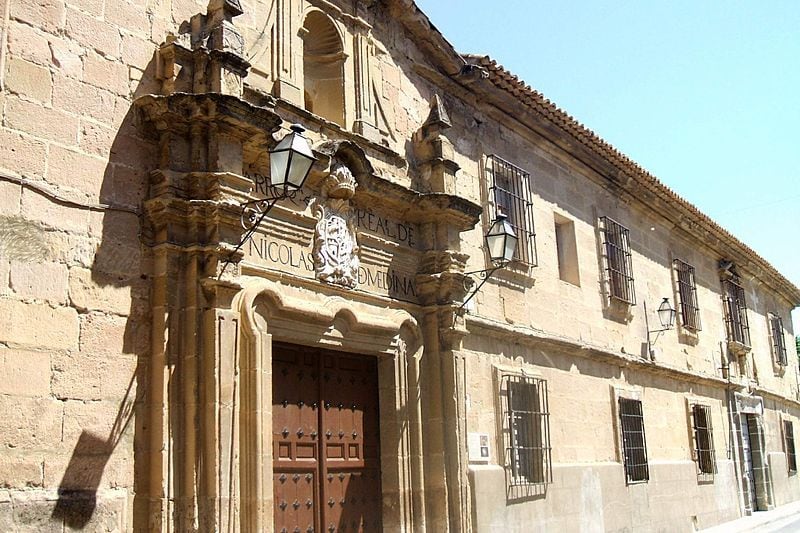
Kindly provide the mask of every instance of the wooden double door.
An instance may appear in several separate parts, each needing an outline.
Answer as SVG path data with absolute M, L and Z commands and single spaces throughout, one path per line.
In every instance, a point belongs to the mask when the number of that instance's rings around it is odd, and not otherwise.
M 380 471 L 377 358 L 298 346 L 276 344 L 273 348 L 273 435 L 274 531 L 282 533 L 339 532 L 347 533 L 381 531 L 381 509 L 382 505 Z

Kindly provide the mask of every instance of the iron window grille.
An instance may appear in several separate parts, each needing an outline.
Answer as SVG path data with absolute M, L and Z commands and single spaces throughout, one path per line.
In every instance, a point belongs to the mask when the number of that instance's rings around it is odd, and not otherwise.
M 702 478 L 712 480 L 716 470 L 715 453 L 713 443 L 713 435 L 710 408 L 704 405 L 696 404 L 692 406 L 692 424 L 694 443 L 694 459 L 697 463 L 699 476 Z
M 512 498 L 519 498 L 543 494 L 547 484 L 552 483 L 552 472 L 549 421 L 549 409 L 546 380 L 518 375 L 502 375 L 501 396 L 503 409 L 504 431 L 505 467 L 507 483 Z
M 790 421 L 784 421 L 784 431 L 786 447 L 787 464 L 789 472 L 796 473 L 797 469 L 796 457 L 794 440 L 793 429 L 793 423 Z
M 745 299 L 745 292 L 742 286 L 739 284 L 738 277 L 722 280 L 723 290 L 723 299 L 728 340 L 749 347 L 750 343 L 749 326 L 747 316 L 747 309 Z
M 619 398 L 619 412 L 621 428 L 623 449 L 623 456 L 627 482 L 630 484 L 634 483 L 645 482 L 649 481 L 649 473 L 643 416 L 642 404 L 640 400 L 624 398 Z
M 786 347 L 784 339 L 782 319 L 778 316 L 770 313 L 769 317 L 771 341 L 775 362 L 781 366 L 787 366 L 787 358 Z
M 491 170 L 491 184 L 489 189 L 493 202 L 494 211 L 491 218 L 495 219 L 499 214 L 505 214 L 518 238 L 518 244 L 515 251 L 514 260 L 527 266 L 536 266 L 538 262 L 536 246 L 533 212 L 531 178 L 528 172 L 495 155 L 489 155 L 488 160 Z
M 604 236 L 603 249 L 608 288 L 610 297 L 632 305 L 636 303 L 632 265 L 632 256 L 630 244 L 630 234 L 629 230 L 609 217 L 605 216 L 601 219 L 601 230 Z
M 682 327 L 695 331 L 700 331 L 701 328 L 694 267 L 676 258 L 673 262 L 676 273 L 679 298 L 679 307 Z

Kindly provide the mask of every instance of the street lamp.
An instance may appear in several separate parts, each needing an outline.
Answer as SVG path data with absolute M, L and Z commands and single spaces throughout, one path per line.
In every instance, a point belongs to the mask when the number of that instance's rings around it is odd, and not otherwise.
M 229 256 L 220 273 L 222 275 L 235 254 L 252 235 L 257 229 L 268 213 L 277 202 L 289 198 L 293 198 L 302 187 L 316 159 L 308 142 L 303 133 L 305 129 L 299 124 L 290 125 L 291 132 L 278 142 L 274 149 L 269 151 L 270 157 L 270 172 L 269 185 L 266 190 L 264 198 L 249 201 L 241 204 L 242 209 L 241 218 L 242 224 L 246 231 L 240 242 Z
M 668 298 L 663 298 L 657 310 L 657 314 L 662 327 L 661 329 L 649 330 L 649 324 L 646 302 L 643 302 L 645 316 L 645 320 L 647 332 L 647 349 L 648 357 L 653 358 L 653 346 L 658 338 L 658 335 L 663 332 L 672 329 L 674 326 L 676 315 L 676 311 L 671 305 Z M 656 334 L 655 338 L 651 339 L 652 334 Z
M 474 276 L 481 280 L 475 288 L 463 302 L 459 308 L 461 309 L 473 298 L 494 272 L 501 268 L 505 267 L 513 260 L 518 239 L 514 231 L 505 214 L 500 213 L 493 222 L 485 236 L 486 245 L 493 267 L 488 269 L 477 271 L 468 272 L 464 274 L 471 277 Z
M 283 192 L 285 198 L 292 192 L 299 190 L 307 177 L 313 164 L 316 160 L 306 138 L 302 134 L 305 130 L 300 124 L 294 124 L 289 128 L 293 131 L 284 137 L 270 153 L 270 182 L 273 188 Z

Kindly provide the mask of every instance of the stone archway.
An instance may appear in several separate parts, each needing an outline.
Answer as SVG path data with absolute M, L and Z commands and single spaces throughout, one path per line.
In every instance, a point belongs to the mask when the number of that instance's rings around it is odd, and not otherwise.
M 407 311 L 382 307 L 362 301 L 350 300 L 301 287 L 289 286 L 271 280 L 251 278 L 244 283 L 245 287 L 235 299 L 234 308 L 239 310 L 242 321 L 238 344 L 240 375 L 238 448 L 242 507 L 241 520 L 243 530 L 265 530 L 272 523 L 274 512 L 272 429 L 272 357 L 274 344 L 280 342 L 376 357 L 379 405 L 381 454 L 380 458 L 383 528 L 395 531 L 425 531 L 420 393 L 418 387 L 419 360 L 422 353 L 422 337 L 416 320 Z

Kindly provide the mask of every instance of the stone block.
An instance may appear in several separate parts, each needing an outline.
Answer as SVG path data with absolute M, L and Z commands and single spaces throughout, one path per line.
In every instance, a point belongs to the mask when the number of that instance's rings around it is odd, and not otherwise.
M 96 313 L 90 313 L 81 317 L 80 351 L 95 356 L 117 356 L 124 353 L 133 354 L 142 354 L 147 352 L 149 343 L 149 332 L 146 326 L 142 321 L 124 317 L 112 316 Z
M 76 145 L 78 137 L 78 118 L 61 111 L 17 98 L 11 97 L 7 99 L 6 114 L 6 126 L 44 139 L 51 140 L 70 145 Z
M 105 14 L 105 19 L 112 24 L 124 29 L 128 32 L 142 36 L 148 36 L 150 31 L 151 26 L 147 11 L 141 6 L 136 5 L 126 0 L 106 0 L 107 4 Z
M 80 148 L 87 153 L 100 156 L 107 157 L 113 143 L 116 132 L 112 129 L 97 123 L 82 119 L 80 131 Z
M 147 34 L 144 39 L 127 33 L 122 36 L 121 60 L 127 65 L 135 67 L 142 71 L 146 70 L 149 63 L 154 60 L 154 56 L 156 49 L 156 45 L 151 41 L 147 39 Z
M 104 13 L 105 0 L 70 0 L 68 3 L 70 7 L 97 18 L 103 17 Z
M 102 490 L 112 487 L 133 487 L 133 458 L 129 448 L 124 444 L 112 450 L 103 436 L 99 436 L 84 431 L 77 442 L 70 442 L 74 447 L 67 454 L 55 455 L 46 458 L 44 464 L 44 487 L 49 488 L 59 488 L 70 491 L 88 491 L 93 493 L 98 489 Z
M 129 93 L 129 76 L 128 67 L 119 61 L 107 58 L 90 51 L 84 59 L 84 81 L 97 87 L 111 91 L 119 95 L 127 96 Z
M 18 57 L 11 57 L 8 63 L 8 69 L 5 81 L 7 89 L 14 93 L 45 103 L 50 102 L 53 88 L 52 76 L 48 68 L 33 63 Z
M 51 59 L 51 54 L 47 34 L 42 33 L 30 26 L 14 22 L 9 23 L 8 40 L 8 49 L 11 56 L 20 58 L 46 67 L 50 65 Z
M 53 370 L 51 386 L 53 394 L 58 399 L 72 399 L 89 401 L 109 398 L 117 400 L 124 397 L 129 389 L 133 390 L 132 381 L 136 370 L 136 362 L 133 356 L 102 357 L 90 356 L 84 353 L 53 354 L 52 366 Z
M 76 10 L 67 7 L 66 14 L 65 31 L 68 36 L 88 48 L 94 50 L 103 55 L 114 58 L 119 56 L 121 41 L 119 29 L 107 22 L 100 20 Z
M 87 155 L 80 152 L 53 145 L 50 149 L 50 157 L 47 172 L 47 181 L 56 185 L 68 187 L 82 191 L 94 201 L 99 201 L 107 169 L 107 162 L 99 157 Z
M 40 178 L 44 176 L 46 156 L 46 148 L 44 143 L 33 138 L 5 128 L 0 128 L 0 165 L 11 173 L 33 178 Z
M 59 70 L 60 74 L 79 80 L 83 77 L 83 64 L 82 57 L 87 52 L 73 41 L 55 37 L 49 37 L 49 45 L 51 53 L 51 64 Z
M 63 533 L 63 520 L 52 515 L 57 503 L 57 494 L 41 491 L 18 491 L 13 494 L 13 516 L 16 532 Z
M 6 215 L 16 215 L 20 212 L 21 194 L 21 186 L 11 182 L 0 181 L 0 213 L 4 213 Z M 2 222 L 0 222 L 0 227 L 2 227 Z
M 16 0 L 10 3 L 10 15 L 12 18 L 42 29 L 50 33 L 55 33 L 64 26 L 65 12 L 65 3 L 60 0 Z
M 43 450 L 55 448 L 61 442 L 63 411 L 62 403 L 56 400 L 47 398 L 25 398 L 0 395 L 0 412 L 4 413 L 0 420 L 0 442 L 5 447 L 10 447 L 19 450 Z
M 56 226 L 61 231 L 77 233 L 84 233 L 88 232 L 89 211 L 68 207 L 57 204 L 40 194 L 27 189 L 23 191 L 21 206 L 22 212 L 34 220 L 42 223 L 47 226 L 52 227 Z
M 69 294 L 72 305 L 82 311 L 94 310 L 115 313 L 121 315 L 126 315 L 130 312 L 131 298 L 131 290 L 130 286 L 123 284 L 111 277 L 98 275 L 96 279 L 92 276 L 92 272 L 87 269 L 75 267 L 70 269 L 69 284 Z
M 0 352 L 0 374 L 3 378 L 0 382 L 0 394 L 6 394 L 14 396 L 45 397 L 50 395 L 50 386 L 51 370 L 49 353 L 2 348 Z
M 114 111 L 115 99 L 113 93 L 67 76 L 56 75 L 53 90 L 53 106 L 76 115 L 85 116 L 106 124 L 112 124 L 114 117 Z
M 7 451 L 0 455 L 0 486 L 10 488 L 41 487 L 43 484 L 43 460 L 41 456 L 35 454 L 17 453 L 13 451 Z
M 49 302 L 55 304 L 65 304 L 67 295 L 67 268 L 64 264 L 52 263 L 37 263 L 12 261 L 10 279 L 11 287 L 16 294 L 23 299 L 30 299 Z
M 67 350 L 77 348 L 79 335 L 79 326 L 77 313 L 74 309 L 61 307 L 53 308 L 45 304 L 37 304 L 5 299 L 0 301 L 0 341 L 5 342 L 10 345 Z

